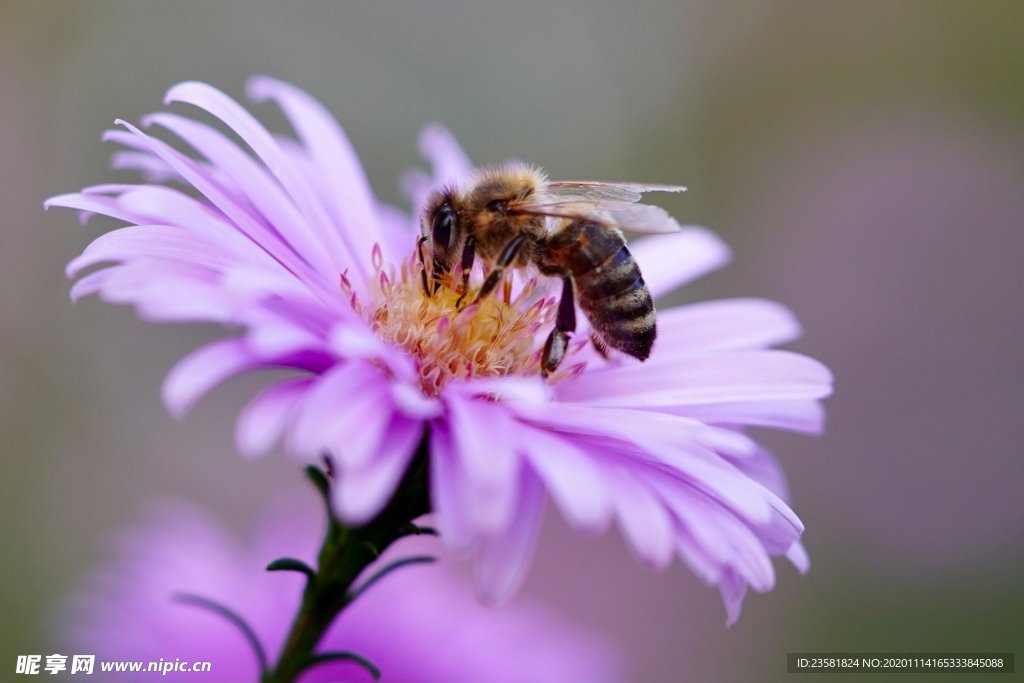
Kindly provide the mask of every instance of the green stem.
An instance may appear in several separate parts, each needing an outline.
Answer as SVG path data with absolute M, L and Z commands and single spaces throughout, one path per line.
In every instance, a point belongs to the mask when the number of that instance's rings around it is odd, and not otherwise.
M 316 663 L 315 649 L 338 614 L 350 603 L 353 584 L 365 568 L 377 559 L 392 542 L 413 532 L 411 522 L 430 510 L 427 480 L 427 438 L 425 434 L 414 459 L 391 501 L 377 517 L 362 527 L 347 527 L 330 514 L 328 528 L 319 554 L 316 574 L 308 579 L 300 608 L 275 666 L 263 673 L 261 683 L 293 683 L 304 669 Z

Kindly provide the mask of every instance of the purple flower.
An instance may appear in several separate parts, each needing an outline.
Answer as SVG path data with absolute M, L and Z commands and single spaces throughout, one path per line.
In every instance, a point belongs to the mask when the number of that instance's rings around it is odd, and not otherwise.
M 98 661 L 211 661 L 210 673 L 152 674 L 131 680 L 195 680 L 199 678 L 227 682 L 258 680 L 257 659 L 239 630 L 219 615 L 171 599 L 180 592 L 210 598 L 244 618 L 271 658 L 283 642 L 303 592 L 303 577 L 290 572 L 268 573 L 262 570 L 268 558 L 287 553 L 311 562 L 317 546 L 315 515 L 296 514 L 293 502 L 283 514 L 270 514 L 248 543 L 241 544 L 204 512 L 185 503 L 166 503 L 156 509 L 151 520 L 122 535 L 114 561 L 94 576 L 88 587 L 72 600 L 65 622 L 68 645 L 78 654 L 95 654 Z M 435 565 L 398 569 L 369 589 L 340 616 L 326 636 L 319 651 L 350 651 L 365 657 L 381 669 L 383 682 L 424 683 L 518 683 L 525 681 L 560 683 L 607 683 L 624 680 L 623 663 L 616 650 L 600 638 L 569 626 L 542 604 L 534 602 L 515 603 L 502 610 L 488 610 L 473 598 L 471 588 L 443 561 Z M 372 681 L 367 671 L 349 661 L 312 668 L 301 681 Z M 381 561 L 385 563 L 416 552 L 438 549 L 422 538 L 399 542 Z
M 311 463 L 329 452 L 338 471 L 333 507 L 344 520 L 358 524 L 371 518 L 388 501 L 424 433 L 429 433 L 431 499 L 445 543 L 477 552 L 477 580 L 483 597 L 495 602 L 514 592 L 528 567 L 548 494 L 574 528 L 596 533 L 616 521 L 638 557 L 659 569 L 678 556 L 724 595 L 730 622 L 736 620 L 746 588 L 768 591 L 775 581 L 771 556 L 785 555 L 802 571 L 808 563 L 799 540 L 803 525 L 784 500 L 784 479 L 773 458 L 745 433 L 750 425 L 816 433 L 823 427 L 821 399 L 831 392 L 831 374 L 821 363 L 791 352 L 767 349 L 798 337 L 799 327 L 787 308 L 759 299 L 724 300 L 667 309 L 658 314 L 659 337 L 648 362 L 600 358 L 580 329 L 561 368 L 545 381 L 539 375 L 540 345 L 552 325 L 559 288 L 552 278 L 517 279 L 512 293 L 483 300 L 473 314 L 455 314 L 454 297 L 424 295 L 416 256 L 417 218 L 376 201 L 348 139 L 320 103 L 290 85 L 261 76 L 248 83 L 251 98 L 277 102 L 296 131 L 296 139 L 273 136 L 236 102 L 210 86 L 189 81 L 171 88 L 165 101 L 194 105 L 220 120 L 249 147 L 245 150 L 216 128 L 174 113 L 155 113 L 142 121 L 171 133 L 196 153 L 194 159 L 127 123 L 105 135 L 128 149 L 115 154 L 114 166 L 142 171 L 147 183 L 94 186 L 47 203 L 125 220 L 128 226 L 102 235 L 68 266 L 73 299 L 95 293 L 107 301 L 133 304 L 141 317 L 156 322 L 218 321 L 238 333 L 192 352 L 170 372 L 162 392 L 171 413 L 181 416 L 205 393 L 233 375 L 265 368 L 290 368 L 295 375 L 272 384 L 248 404 L 237 425 L 240 452 L 259 456 L 283 439 L 288 453 Z M 705 228 L 688 227 L 680 232 L 637 240 L 630 247 L 655 298 L 723 264 L 728 248 Z M 405 186 L 419 208 L 432 188 L 470 175 L 471 163 L 446 130 L 431 126 L 420 140 L 434 173 L 410 173 Z

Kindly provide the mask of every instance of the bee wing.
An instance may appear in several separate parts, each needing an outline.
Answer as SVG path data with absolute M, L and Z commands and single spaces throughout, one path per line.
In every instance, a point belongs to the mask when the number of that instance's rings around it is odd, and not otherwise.
M 565 199 L 558 201 L 550 201 L 529 205 L 521 209 L 522 213 L 568 219 L 583 218 L 590 218 L 626 231 L 644 233 L 669 233 L 681 230 L 679 223 L 661 207 L 635 203 L 631 200 L 621 200 Z
M 649 192 L 670 192 L 674 193 L 686 191 L 686 187 L 674 185 L 626 183 L 591 181 L 562 181 L 547 183 L 546 192 L 554 197 L 573 198 L 596 201 L 607 200 L 626 202 L 636 202 L 640 200 L 642 194 Z

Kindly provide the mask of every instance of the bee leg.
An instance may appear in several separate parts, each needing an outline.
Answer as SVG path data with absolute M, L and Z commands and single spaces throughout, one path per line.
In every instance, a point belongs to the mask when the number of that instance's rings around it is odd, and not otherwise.
M 570 337 L 570 333 L 574 332 L 576 328 L 574 287 L 572 279 L 568 276 L 564 276 L 562 296 L 560 300 L 554 328 L 548 338 L 545 344 L 541 361 L 541 374 L 545 377 L 556 370 L 564 358 Z
M 417 251 L 419 260 L 422 267 L 420 272 L 423 289 L 427 297 L 432 297 L 433 289 L 429 283 L 426 271 L 426 267 L 423 249 L 423 244 L 429 239 L 425 236 L 421 236 L 417 243 Z
M 460 267 L 461 269 L 461 284 L 460 288 L 461 294 L 456 302 L 456 308 L 459 308 L 467 293 L 469 280 L 475 256 L 475 242 L 471 236 L 467 237 L 462 251 Z
M 480 290 L 475 301 L 480 301 L 491 293 L 497 286 L 502 279 L 506 270 L 515 260 L 525 241 L 525 235 L 519 234 L 510 241 L 503 249 L 498 258 L 494 268 L 488 276 Z

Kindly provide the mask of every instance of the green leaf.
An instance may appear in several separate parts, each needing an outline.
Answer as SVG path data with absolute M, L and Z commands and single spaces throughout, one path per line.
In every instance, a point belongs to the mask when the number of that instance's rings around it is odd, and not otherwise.
M 198 607 L 205 609 L 224 618 L 237 627 L 248 642 L 256 657 L 261 673 L 268 671 L 268 662 L 264 651 L 255 633 L 244 619 L 234 611 L 219 603 L 204 597 L 187 593 L 176 593 L 172 598 L 181 603 Z
M 436 558 L 431 556 L 414 556 L 390 563 L 378 571 L 360 586 L 350 593 L 346 600 L 346 604 L 352 603 L 374 584 L 392 572 L 403 567 L 415 564 L 426 564 L 436 562 Z
M 316 581 L 316 571 L 303 561 L 290 557 L 283 557 L 270 562 L 266 567 L 266 571 L 272 572 L 281 571 L 294 571 L 306 575 L 307 581 L 311 583 Z
M 330 482 L 327 476 L 322 469 L 312 465 L 306 467 L 304 471 L 307 477 L 319 491 L 325 503 L 329 504 L 329 496 Z
M 309 657 L 303 665 L 302 670 L 333 661 L 338 661 L 342 660 L 355 662 L 365 668 L 375 680 L 379 680 L 381 675 L 380 669 L 367 659 L 355 653 L 344 651 L 335 651 L 315 654 Z

